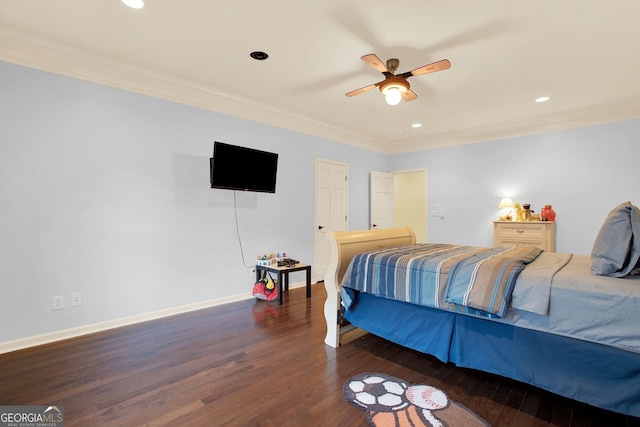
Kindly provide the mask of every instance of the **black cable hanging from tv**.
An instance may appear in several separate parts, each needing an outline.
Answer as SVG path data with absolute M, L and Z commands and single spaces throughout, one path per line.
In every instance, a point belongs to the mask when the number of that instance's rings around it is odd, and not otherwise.
M 235 189 L 233 192 L 234 206 L 234 211 L 236 230 L 237 238 L 239 243 L 242 261 L 245 267 L 248 268 L 252 268 L 255 266 L 253 265 L 247 265 L 244 255 L 244 252 L 242 243 L 239 231 L 238 217 L 237 212 L 236 193 Z

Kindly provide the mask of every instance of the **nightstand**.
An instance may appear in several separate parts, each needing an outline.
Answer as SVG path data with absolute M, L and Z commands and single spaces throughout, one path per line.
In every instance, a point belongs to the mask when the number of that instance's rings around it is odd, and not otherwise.
M 528 221 L 524 222 L 510 221 L 494 221 L 494 247 L 520 245 L 534 245 L 548 252 L 555 252 L 555 222 L 551 221 Z

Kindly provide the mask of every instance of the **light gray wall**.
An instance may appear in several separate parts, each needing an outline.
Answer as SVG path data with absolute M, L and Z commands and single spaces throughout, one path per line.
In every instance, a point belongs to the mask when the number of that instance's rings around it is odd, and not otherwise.
M 428 169 L 428 202 L 430 211 L 437 202 L 444 211 L 444 219 L 428 217 L 428 241 L 485 246 L 491 246 L 493 235 L 492 221 L 498 218 L 501 210 L 497 208 L 500 198 L 507 196 L 520 203 L 530 203 L 537 213 L 546 204 L 551 204 L 557 214 L 556 251 L 589 255 L 598 231 L 609 211 L 625 200 L 640 206 L 640 119 L 622 122 L 547 133 L 543 134 L 392 156 L 391 169 L 406 169 L 424 167 Z
M 333 159 L 350 164 L 350 228 L 366 228 L 368 223 L 368 170 L 388 170 L 388 156 L 203 110 L 0 62 L 0 132 L 0 260 L 0 343 L 52 332 L 227 297 L 249 295 L 254 282 L 243 262 L 235 227 L 234 192 L 209 189 L 208 162 L 215 140 L 279 153 L 277 194 L 237 193 L 237 216 L 246 263 L 251 264 L 259 253 L 285 251 L 291 256 L 312 264 L 314 228 L 314 158 Z M 54 295 L 65 295 L 65 310 L 53 311 L 51 300 Z M 82 291 L 83 305 L 70 308 L 69 294 Z M 292 281 L 304 280 L 292 274 Z

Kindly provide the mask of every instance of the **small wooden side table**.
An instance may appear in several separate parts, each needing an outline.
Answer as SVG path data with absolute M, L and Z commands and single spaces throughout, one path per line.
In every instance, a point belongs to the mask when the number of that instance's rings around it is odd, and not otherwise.
M 255 265 L 256 277 L 256 281 L 260 280 L 266 272 L 276 273 L 278 277 L 277 278 L 279 294 L 278 295 L 278 304 L 282 306 L 283 300 L 283 291 L 289 291 L 289 273 L 297 271 L 306 271 L 306 297 L 311 298 L 311 266 L 307 264 L 298 263 L 292 266 L 277 266 L 277 264 L 265 265 Z

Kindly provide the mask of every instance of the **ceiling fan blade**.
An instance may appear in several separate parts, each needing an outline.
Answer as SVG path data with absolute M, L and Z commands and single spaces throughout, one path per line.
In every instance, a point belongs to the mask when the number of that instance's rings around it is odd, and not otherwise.
M 384 63 L 374 54 L 369 54 L 361 57 L 362 60 L 369 65 L 378 71 L 386 75 L 391 74 Z
M 358 95 L 367 91 L 374 88 L 380 84 L 378 83 L 370 85 L 349 92 L 345 94 L 348 97 L 352 97 Z
M 417 94 L 410 89 L 405 92 L 402 92 L 403 99 L 408 102 L 414 100 L 418 98 Z
M 401 77 L 407 78 L 413 76 L 425 74 L 445 70 L 451 67 L 450 60 L 444 59 L 418 68 L 411 71 L 400 74 Z

